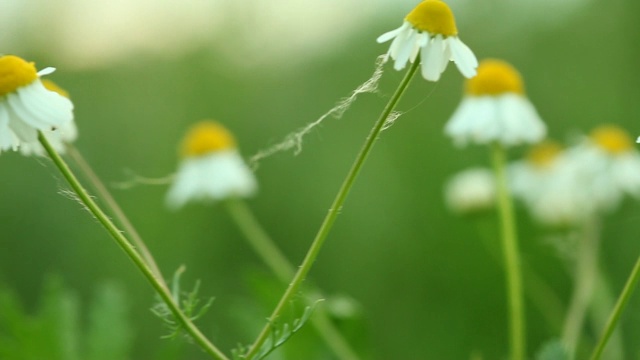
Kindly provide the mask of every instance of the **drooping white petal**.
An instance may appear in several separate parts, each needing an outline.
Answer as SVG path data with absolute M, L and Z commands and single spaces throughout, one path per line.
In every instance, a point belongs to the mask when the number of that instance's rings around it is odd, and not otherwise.
M 47 90 L 38 79 L 31 84 L 18 88 L 15 93 L 6 94 L 6 100 L 18 119 L 37 130 L 46 131 L 56 128 L 73 119 L 73 105 L 68 99 L 54 92 Z
M 252 195 L 256 190 L 257 186 L 254 176 L 236 150 L 229 150 L 212 153 L 208 155 L 185 159 L 179 169 L 174 182 L 167 195 L 167 205 L 175 210 L 190 201 L 213 201 L 235 196 L 240 196 L 244 197 Z
M 433 81 L 438 81 L 443 70 L 443 62 L 448 62 L 448 58 L 445 57 L 445 51 L 443 39 L 441 35 L 435 35 L 427 45 L 423 47 L 421 51 L 422 75 L 426 80 Z
M 394 70 L 401 70 L 405 67 L 411 56 L 413 52 L 416 45 L 416 38 L 418 34 L 414 31 L 412 31 L 399 49 L 394 66 Z
M 0 102 L 0 151 L 12 150 L 16 149 L 19 143 L 18 139 L 12 130 L 10 129 L 9 124 L 10 118 L 7 109 Z
M 540 118 L 532 105 L 528 99 L 521 95 L 509 93 L 495 97 L 498 104 L 499 114 L 498 118 L 503 129 L 499 141 L 508 146 L 518 145 L 524 143 L 534 143 L 543 139 L 546 134 L 546 127 L 544 123 Z
M 512 146 L 527 143 L 536 143 L 543 139 L 546 134 L 546 127 L 533 106 L 523 95 L 511 93 L 507 93 L 502 95 L 466 96 L 445 126 L 445 132 L 458 143 L 464 144 L 468 142 L 479 144 L 486 144 L 496 141 L 506 146 Z
M 401 50 L 406 44 L 407 40 L 413 32 L 412 29 L 405 29 L 397 35 L 394 39 L 391 44 L 388 52 L 392 59 L 397 59 Z
M 475 76 L 477 72 L 478 63 L 477 59 L 469 47 L 465 44 L 456 36 L 447 37 L 449 48 L 451 52 L 451 60 L 455 63 L 461 74 L 467 78 L 470 78 Z
M 463 100 L 445 126 L 445 132 L 448 136 L 452 137 L 457 145 L 464 145 L 470 142 L 481 144 L 492 142 L 500 133 L 501 128 L 498 121 L 496 121 L 496 107 L 493 99 L 489 97 L 477 97 L 467 96 Z
M 18 138 L 20 142 L 32 142 L 37 141 L 37 130 L 23 121 L 20 116 L 15 113 L 14 108 L 5 102 L 4 104 L 7 111 L 9 115 L 9 127 L 15 134 Z

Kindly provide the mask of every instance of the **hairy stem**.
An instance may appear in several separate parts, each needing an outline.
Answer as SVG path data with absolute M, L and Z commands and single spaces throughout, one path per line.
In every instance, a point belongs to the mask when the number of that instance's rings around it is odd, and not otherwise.
M 280 315 L 297 291 L 316 259 L 324 242 L 332 227 L 362 167 L 385 124 L 388 117 L 392 112 L 408 86 L 420 63 L 419 57 L 411 66 L 374 125 L 370 132 L 335 198 L 333 203 L 297 272 L 265 325 L 245 356 L 246 359 L 251 359 L 258 351 L 262 345 L 267 339 L 271 330 L 271 325 Z
M 169 291 L 156 276 L 140 255 L 133 247 L 127 239 L 99 207 L 77 179 L 66 163 L 49 143 L 45 136 L 39 132 L 38 139 L 56 166 L 60 171 L 80 200 L 95 217 L 131 260 L 167 305 L 177 320 L 192 337 L 204 351 L 208 353 L 212 358 L 222 360 L 228 360 L 228 358 L 207 339 L 189 318 L 185 315 L 174 301 Z
M 161 272 L 150 251 L 137 231 L 108 190 L 107 188 L 78 150 L 72 144 L 67 144 L 67 153 L 74 161 L 92 185 L 97 192 L 100 199 L 102 199 L 107 206 L 128 235 L 132 241 L 134 246 L 157 277 L 163 284 L 166 288 L 167 285 Z

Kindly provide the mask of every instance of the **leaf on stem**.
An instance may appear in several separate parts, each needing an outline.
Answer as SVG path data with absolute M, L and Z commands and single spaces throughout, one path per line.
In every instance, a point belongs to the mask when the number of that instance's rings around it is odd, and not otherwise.
M 319 302 L 323 301 L 321 298 L 311 305 L 306 306 L 301 316 L 293 320 L 291 324 L 285 323 L 281 326 L 275 323 L 271 323 L 271 330 L 268 339 L 263 344 L 255 355 L 249 359 L 244 357 L 248 349 L 246 346 L 240 345 L 232 351 L 233 359 L 236 360 L 260 360 L 266 358 L 268 355 L 281 346 L 294 334 L 298 332 L 309 320 Z
M 200 280 L 196 281 L 193 289 L 189 292 L 182 291 L 180 285 L 180 278 L 186 269 L 182 265 L 174 274 L 171 289 L 171 294 L 174 300 L 180 307 L 184 314 L 193 322 L 203 316 L 209 309 L 213 302 L 214 298 L 210 298 L 200 306 L 202 300 L 198 298 L 198 294 L 200 285 Z M 157 295 L 156 302 L 150 310 L 154 314 L 162 320 L 166 327 L 170 330 L 169 334 L 162 337 L 171 339 L 176 337 L 182 333 L 183 327 L 175 318 L 171 311 L 164 301 Z

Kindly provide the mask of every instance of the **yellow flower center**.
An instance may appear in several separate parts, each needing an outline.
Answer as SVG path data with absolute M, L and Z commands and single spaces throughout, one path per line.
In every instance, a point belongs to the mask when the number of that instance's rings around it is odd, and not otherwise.
M 500 95 L 506 93 L 524 94 L 524 87 L 522 79 L 517 70 L 509 64 L 503 61 L 494 59 L 488 59 L 481 61 L 478 67 L 476 76 L 468 80 L 466 84 L 466 94 L 477 96 L 490 95 Z
M 0 57 L 0 97 L 1 97 L 13 92 L 20 87 L 30 84 L 38 78 L 38 75 L 34 63 L 30 62 L 27 62 L 19 57 L 11 55 L 8 55 Z
M 531 148 L 528 153 L 526 157 L 527 161 L 531 164 L 536 167 L 543 168 L 548 166 L 552 164 L 552 163 L 563 150 L 561 145 L 558 143 L 553 141 L 547 140 Z
M 431 34 L 440 34 L 446 36 L 454 36 L 458 34 L 453 13 L 446 3 L 439 0 L 425 0 L 414 8 L 405 18 L 413 27 L 420 31 L 427 32 Z
M 612 154 L 619 154 L 631 150 L 633 147 L 633 142 L 630 136 L 623 130 L 617 126 L 609 125 L 604 125 L 595 129 L 591 132 L 590 137 L 594 143 L 598 145 L 599 147 Z
M 193 126 L 188 132 L 184 139 L 182 146 L 182 155 L 185 157 L 192 157 L 199 156 L 214 152 L 235 148 L 236 146 L 235 141 L 231 133 L 219 123 L 211 121 L 203 121 Z
M 55 92 L 66 98 L 70 98 L 69 93 L 65 90 L 61 88 L 56 84 L 52 81 L 47 79 L 42 79 L 41 81 L 43 85 L 47 90 Z

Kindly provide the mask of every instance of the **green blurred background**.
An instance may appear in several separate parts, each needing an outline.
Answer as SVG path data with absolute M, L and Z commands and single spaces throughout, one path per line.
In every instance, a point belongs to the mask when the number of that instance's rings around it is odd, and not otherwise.
M 415 1 L 331 1 L 321 4 L 304 1 L 275 1 L 271 6 L 252 1 L 203 2 L 139 1 L 100 13 L 107 2 L 0 0 L 1 25 L 0 50 L 59 69 L 49 77 L 71 93 L 80 134 L 76 145 L 106 183 L 128 181 L 130 172 L 149 177 L 163 177 L 177 169 L 177 145 L 190 124 L 206 118 L 218 119 L 236 134 L 243 155 L 249 157 L 323 114 L 372 74 L 376 57 L 387 51 L 388 44 L 375 44 L 375 37 L 396 27 Z M 505 294 L 502 268 L 485 244 L 496 244 L 497 220 L 493 214 L 470 218 L 456 217 L 445 208 L 442 187 L 452 174 L 469 166 L 488 165 L 488 150 L 482 147 L 456 148 L 443 134 L 443 126 L 461 98 L 463 78 L 452 64 L 436 85 L 416 77 L 398 109 L 406 113 L 382 135 L 355 186 L 309 277 L 330 296 L 347 295 L 360 306 L 349 335 L 362 353 L 373 359 L 467 359 L 474 354 L 487 359 L 505 358 L 507 346 Z M 479 2 L 451 1 L 462 39 L 481 58 L 500 57 L 515 65 L 525 78 L 528 95 L 549 127 L 551 137 L 562 140 L 606 122 L 621 125 L 635 137 L 640 110 L 638 2 L 629 0 L 556 2 L 543 0 L 523 6 L 519 1 L 496 0 Z M 126 292 L 134 337 L 131 359 L 156 359 L 171 343 L 159 338 L 166 332 L 149 310 L 154 298 L 152 289 L 101 227 L 77 202 L 60 193 L 68 187 L 50 161 L 4 152 L 0 157 L 3 188 L 0 193 L 0 285 L 16 293 L 28 313 L 36 312 L 47 277 L 56 273 L 84 306 L 90 302 L 100 283 L 115 282 Z M 186 264 L 185 285 L 202 279 L 200 295 L 216 297 L 211 309 L 199 324 L 223 350 L 251 341 L 285 287 L 277 283 L 247 245 L 222 205 L 192 205 L 173 214 L 164 207 L 165 186 L 140 185 L 126 190 L 113 188 L 113 193 L 147 243 L 166 275 Z M 256 173 L 261 192 L 247 202 L 291 261 L 299 264 L 372 124 L 402 76 L 387 65 L 377 94 L 363 94 L 342 119 L 329 119 L 306 138 L 301 154 L 281 153 L 262 161 Z M 617 294 L 640 251 L 637 239 L 640 206 L 631 201 L 604 221 L 601 264 Z M 556 252 L 555 232 L 537 227 L 518 209 L 523 259 L 567 302 L 572 285 L 566 267 Z M 633 298 L 621 322 L 628 358 L 640 354 L 640 297 Z M 529 355 L 560 331 L 551 325 L 527 302 Z M 312 345 L 313 331 L 306 329 L 286 345 L 301 351 L 291 358 L 332 358 Z M 172 358 L 205 359 L 197 347 L 188 345 Z M 124 22 L 126 31 L 108 37 L 103 32 Z M 86 31 L 87 19 L 102 19 L 93 32 Z M 160 26 L 145 27 L 144 21 L 160 21 Z M 525 149 L 513 149 L 512 158 L 519 156 Z M 596 334 L 589 329 L 586 345 Z M 192 33 L 181 28 L 195 26 Z

